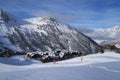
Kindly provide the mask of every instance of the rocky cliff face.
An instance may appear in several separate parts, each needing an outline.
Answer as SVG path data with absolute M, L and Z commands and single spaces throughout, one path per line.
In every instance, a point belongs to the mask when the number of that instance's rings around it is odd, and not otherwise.
M 81 33 L 70 26 L 62 23 L 55 19 L 50 17 L 36 18 L 28 19 L 25 21 L 17 20 L 9 15 L 10 14 L 6 14 L 3 10 L 1 10 L 0 15 L 0 39 L 0 47 L 1 51 L 6 48 L 11 50 L 13 51 L 20 52 L 25 51 L 23 52 L 38 51 L 48 51 L 58 49 L 63 49 L 71 51 L 78 51 L 84 53 L 88 53 L 86 54 L 98 52 L 101 50 L 101 47 L 95 42 L 90 38 Z

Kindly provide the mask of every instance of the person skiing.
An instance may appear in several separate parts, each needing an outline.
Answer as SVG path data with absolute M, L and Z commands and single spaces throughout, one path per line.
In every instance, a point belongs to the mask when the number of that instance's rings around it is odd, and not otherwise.
M 82 62 L 83 61 L 83 57 L 81 55 L 80 61 Z
M 53 63 L 56 64 L 56 60 L 54 58 Z

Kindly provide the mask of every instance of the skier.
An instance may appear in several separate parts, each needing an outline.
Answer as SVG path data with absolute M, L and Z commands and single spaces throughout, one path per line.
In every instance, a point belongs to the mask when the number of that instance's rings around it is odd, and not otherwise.
M 83 57 L 81 55 L 80 61 L 81 59 L 81 63 L 83 61 Z
M 54 58 L 53 63 L 56 64 L 56 60 Z

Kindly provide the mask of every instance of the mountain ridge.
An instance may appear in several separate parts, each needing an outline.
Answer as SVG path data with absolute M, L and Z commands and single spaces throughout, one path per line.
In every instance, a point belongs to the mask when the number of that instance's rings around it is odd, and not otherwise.
M 69 25 L 62 23 L 57 20 L 53 18 L 48 17 L 44 17 L 40 19 L 42 20 L 38 19 L 40 18 L 35 18 L 27 20 L 26 19 L 24 24 L 17 25 L 19 26 L 9 25 L 11 26 L 9 30 L 7 30 L 5 29 L 9 29 L 7 27 L 7 25 L 2 26 L 2 24 L 0 27 L 4 27 L 2 28 L 6 30 L 7 31 L 3 31 L 4 35 L 5 34 L 4 36 L 0 35 L 1 38 L 0 43 L 1 43 L 0 46 L 4 48 L 5 47 L 11 50 L 19 52 L 24 51 L 24 52 L 35 51 L 46 51 L 58 49 L 63 49 L 73 51 L 77 51 L 88 54 L 89 53 L 99 52 L 101 49 L 101 47 L 95 42 L 90 38 L 86 36 L 80 32 L 79 32 L 73 28 Z M 2 51 L 2 48 L 1 49 Z
M 116 25 L 116 26 L 109 28 L 104 29 L 102 28 L 91 29 L 79 28 L 75 28 L 78 30 L 82 32 L 86 35 L 90 37 L 98 43 L 100 44 L 100 43 L 105 41 L 109 41 L 113 40 L 111 41 L 115 40 L 120 39 L 120 34 L 119 36 L 120 32 L 120 25 Z

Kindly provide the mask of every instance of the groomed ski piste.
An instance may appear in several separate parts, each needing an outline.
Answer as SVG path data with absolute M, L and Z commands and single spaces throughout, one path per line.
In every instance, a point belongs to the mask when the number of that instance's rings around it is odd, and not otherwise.
M 16 56 L 9 58 L 0 58 L 0 80 L 120 80 L 120 54 L 113 52 L 106 52 L 102 54 L 101 53 L 93 54 L 88 55 L 71 59 L 57 62 L 56 63 L 50 62 L 52 63 L 43 63 L 39 61 L 26 58 L 23 56 Z M 81 59 L 82 57 L 82 61 Z

